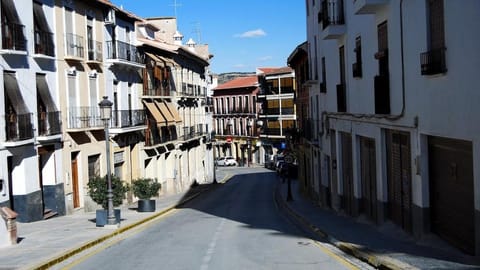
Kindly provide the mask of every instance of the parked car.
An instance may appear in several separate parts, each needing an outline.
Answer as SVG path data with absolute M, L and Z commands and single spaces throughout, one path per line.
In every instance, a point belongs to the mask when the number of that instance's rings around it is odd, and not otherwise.
M 227 156 L 226 158 L 225 156 L 225 164 L 228 166 L 237 166 L 238 164 L 236 160 L 232 157 L 231 156 Z
M 225 156 L 227 157 L 218 157 L 216 161 L 217 166 L 237 166 L 237 162 L 236 161 L 233 157 L 229 156 Z

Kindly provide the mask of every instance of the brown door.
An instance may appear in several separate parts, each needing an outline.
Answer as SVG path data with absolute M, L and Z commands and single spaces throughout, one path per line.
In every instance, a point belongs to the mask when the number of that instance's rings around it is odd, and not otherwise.
M 73 207 L 76 208 L 80 207 L 79 189 L 78 178 L 78 164 L 77 155 L 76 153 L 72 153 L 71 165 L 72 183 L 73 191 L 72 189 L 73 195 Z
M 342 166 L 343 194 L 343 200 L 344 204 L 343 205 L 345 210 L 347 214 L 352 215 L 354 214 L 354 196 L 353 179 L 352 144 L 352 138 L 351 134 L 341 132 L 341 136 Z
M 387 168 L 388 178 L 387 182 L 388 188 L 389 212 L 389 218 L 398 225 L 408 232 L 412 232 L 411 209 L 411 160 L 410 137 L 409 133 L 390 130 L 386 132 L 387 156 Z
M 338 209 L 340 204 L 338 196 L 338 192 L 337 171 L 337 167 L 338 163 L 337 159 L 336 142 L 336 138 L 335 131 L 331 129 L 330 133 L 331 151 L 331 182 L 332 202 L 332 206 L 334 209 Z
M 377 199 L 376 194 L 377 191 L 376 186 L 376 167 L 375 140 L 370 138 L 360 137 L 361 172 L 362 194 L 362 212 L 373 221 L 376 221 L 377 217 L 376 204 Z
M 473 163 L 472 144 L 471 142 L 435 137 L 429 137 L 428 141 L 429 145 L 429 172 L 431 219 L 432 231 L 464 251 L 473 255 L 475 252 L 475 235 L 474 198 Z

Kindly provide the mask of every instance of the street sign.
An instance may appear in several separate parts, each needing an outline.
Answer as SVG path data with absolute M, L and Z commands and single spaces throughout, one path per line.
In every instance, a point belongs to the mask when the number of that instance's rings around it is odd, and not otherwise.
M 293 155 L 289 154 L 288 154 L 284 157 L 284 161 L 289 164 L 292 164 L 293 163 L 295 158 L 294 157 Z

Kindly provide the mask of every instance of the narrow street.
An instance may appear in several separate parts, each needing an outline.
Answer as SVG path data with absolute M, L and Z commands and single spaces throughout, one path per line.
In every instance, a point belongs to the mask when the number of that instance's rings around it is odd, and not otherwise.
M 306 238 L 304 233 L 285 216 L 275 203 L 273 193 L 277 178 L 275 173 L 262 168 L 219 168 L 219 174 L 235 175 L 229 181 L 206 193 L 191 202 L 159 219 L 143 230 L 131 236 L 93 253 L 80 256 L 65 267 L 75 269 L 201 269 L 371 269 L 363 263 L 351 258 L 344 259 L 345 255 L 329 245 Z

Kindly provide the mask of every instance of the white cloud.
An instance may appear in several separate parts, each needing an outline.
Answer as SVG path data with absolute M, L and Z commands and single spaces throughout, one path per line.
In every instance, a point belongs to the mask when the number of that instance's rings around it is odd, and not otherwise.
M 241 34 L 237 34 L 233 35 L 236 37 L 243 38 L 253 38 L 257 37 L 266 36 L 266 32 L 265 32 L 261 29 L 257 29 L 255 30 L 247 31 Z
M 236 68 L 241 69 L 248 67 L 244 64 L 237 64 L 232 66 L 234 67 L 232 68 Z

